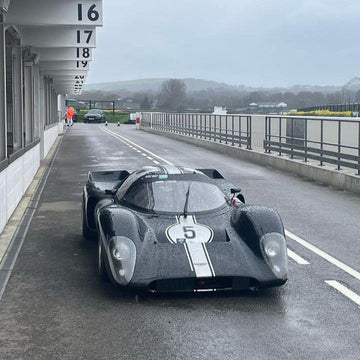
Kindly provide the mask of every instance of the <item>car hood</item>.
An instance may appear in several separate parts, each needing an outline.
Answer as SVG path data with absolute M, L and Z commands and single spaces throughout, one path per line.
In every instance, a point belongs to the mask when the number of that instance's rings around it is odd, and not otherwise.
M 220 242 L 225 242 L 229 241 L 229 235 L 232 231 L 230 220 L 230 209 L 224 209 L 226 210 L 210 212 L 205 214 L 190 214 L 185 217 L 184 215 L 168 215 L 150 216 L 138 215 L 139 230 L 143 235 L 149 230 L 158 243 L 166 243 L 181 244 L 187 242 L 197 242 L 201 243 Z M 141 237 L 145 240 L 145 235 Z

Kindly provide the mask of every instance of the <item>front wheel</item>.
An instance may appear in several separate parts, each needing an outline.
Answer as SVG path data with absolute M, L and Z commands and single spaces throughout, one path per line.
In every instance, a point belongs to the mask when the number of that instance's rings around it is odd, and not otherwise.
M 83 237 L 87 240 L 94 240 L 94 231 L 91 230 L 88 226 L 86 221 L 85 206 L 84 201 L 83 199 L 82 214 L 82 233 Z
M 106 261 L 104 256 L 101 244 L 100 235 L 98 241 L 97 267 L 98 271 L 98 275 L 101 281 L 105 281 L 108 282 L 109 280 L 109 276 L 107 272 L 105 261 Z

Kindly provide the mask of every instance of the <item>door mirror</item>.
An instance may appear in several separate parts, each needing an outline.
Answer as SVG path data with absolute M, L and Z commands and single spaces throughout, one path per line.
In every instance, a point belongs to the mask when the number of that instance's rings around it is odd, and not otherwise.
M 237 199 L 241 201 L 241 202 L 245 204 L 245 199 L 243 195 L 242 194 L 238 194 L 236 197 Z

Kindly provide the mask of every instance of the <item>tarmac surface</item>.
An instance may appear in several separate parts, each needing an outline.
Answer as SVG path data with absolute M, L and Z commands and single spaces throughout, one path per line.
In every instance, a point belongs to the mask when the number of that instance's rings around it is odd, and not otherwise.
M 357 302 L 360 290 L 360 196 L 328 187 L 271 169 L 252 164 L 192 145 L 136 130 L 133 125 L 117 127 L 111 124 L 105 132 L 98 124 L 75 124 L 66 134 L 49 176 L 14 269 L 0 304 L 0 359 L 235 359 L 360 359 L 360 306 Z M 215 168 L 237 186 L 241 187 L 248 203 L 261 204 L 275 208 L 282 216 L 285 226 L 294 236 L 288 238 L 288 248 L 298 256 L 289 258 L 289 281 L 284 287 L 258 292 L 150 295 L 139 299 L 130 293 L 98 280 L 96 269 L 96 244 L 83 239 L 81 233 L 81 195 L 88 171 L 98 169 L 133 169 L 163 161 L 196 168 Z M 340 284 L 337 290 L 333 284 Z

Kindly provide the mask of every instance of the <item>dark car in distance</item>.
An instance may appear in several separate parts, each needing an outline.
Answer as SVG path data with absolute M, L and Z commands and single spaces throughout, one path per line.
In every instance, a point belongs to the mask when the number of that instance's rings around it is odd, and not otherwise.
M 97 122 L 101 123 L 106 121 L 106 116 L 102 109 L 91 109 L 88 113 L 84 115 L 84 123 L 93 123 Z

